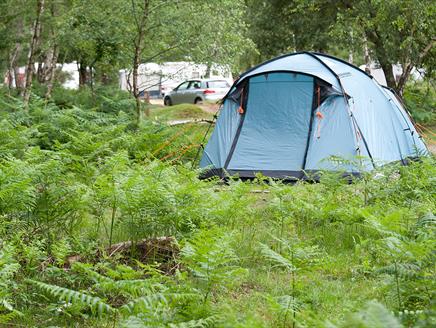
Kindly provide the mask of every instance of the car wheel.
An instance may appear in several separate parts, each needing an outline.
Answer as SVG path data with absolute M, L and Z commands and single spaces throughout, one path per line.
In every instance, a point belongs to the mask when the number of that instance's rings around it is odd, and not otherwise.
M 167 106 L 172 106 L 172 102 L 170 96 L 169 98 L 168 96 L 164 98 L 164 105 Z
M 198 104 L 196 105 L 201 104 L 203 103 L 203 100 L 200 98 L 196 98 L 194 102 L 194 104 Z

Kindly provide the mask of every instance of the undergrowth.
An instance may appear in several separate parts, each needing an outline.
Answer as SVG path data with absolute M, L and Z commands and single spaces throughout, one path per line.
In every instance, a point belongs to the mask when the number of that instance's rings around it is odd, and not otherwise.
M 414 119 L 419 123 L 429 125 L 436 125 L 436 93 L 433 80 L 429 80 L 428 82 L 414 83 L 407 86 L 404 93 L 404 98 L 405 104 L 410 111 Z
M 99 327 L 421 327 L 436 325 L 435 301 L 436 163 L 431 157 L 405 167 L 393 166 L 385 167 L 349 184 L 336 174 L 324 172 L 319 184 L 299 183 L 291 185 L 261 177 L 251 182 L 232 180 L 223 185 L 213 181 L 199 181 L 193 165 L 197 150 L 207 126 L 201 124 L 167 125 L 163 113 L 135 127 L 129 103 L 116 100 L 104 110 L 99 106 L 80 107 L 72 94 L 65 92 L 66 105 L 34 97 L 28 112 L 24 112 L 21 101 L 2 93 L 0 100 L 0 325 Z M 138 248 L 144 240 L 154 240 L 170 235 L 177 241 L 171 250 L 175 256 L 170 268 L 155 252 L 146 253 L 148 261 L 139 261 Z M 113 248 L 131 241 L 128 261 Z

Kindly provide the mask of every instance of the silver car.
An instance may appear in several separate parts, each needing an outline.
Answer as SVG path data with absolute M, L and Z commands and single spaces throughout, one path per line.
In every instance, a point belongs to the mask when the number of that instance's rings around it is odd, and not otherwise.
M 212 79 L 205 79 L 189 80 L 182 83 L 164 96 L 164 105 L 169 106 L 184 103 L 192 103 L 197 104 L 206 101 L 214 102 L 223 98 L 229 90 L 231 86 L 226 80 Z

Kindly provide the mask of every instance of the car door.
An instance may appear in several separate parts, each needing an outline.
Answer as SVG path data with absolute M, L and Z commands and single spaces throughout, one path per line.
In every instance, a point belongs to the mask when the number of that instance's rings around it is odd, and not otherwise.
M 184 101 L 185 93 L 190 83 L 190 81 L 188 81 L 181 83 L 179 86 L 174 89 L 172 95 L 171 93 L 171 98 L 173 105 L 178 104 L 186 102 Z
M 200 81 L 190 81 L 190 83 L 183 97 L 184 97 L 183 102 L 188 103 L 194 103 L 196 98 L 197 98 L 197 93 L 200 88 Z

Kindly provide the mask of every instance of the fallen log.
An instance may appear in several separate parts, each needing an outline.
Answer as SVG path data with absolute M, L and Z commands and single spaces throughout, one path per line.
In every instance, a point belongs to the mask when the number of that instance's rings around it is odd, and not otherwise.
M 174 258 L 179 252 L 179 248 L 177 242 L 175 238 L 171 236 L 168 237 L 159 237 L 148 239 L 144 239 L 135 242 L 131 241 L 122 242 L 115 244 L 110 247 L 105 249 L 106 254 L 110 257 L 114 256 L 116 254 L 123 254 L 128 253 L 129 255 L 136 254 L 141 257 L 136 259 L 141 260 L 146 260 L 153 256 L 154 257 Z
M 97 251 L 91 262 L 97 262 L 103 258 L 116 258 L 117 262 L 132 264 L 136 261 L 146 264 L 155 263 L 160 263 L 160 269 L 168 273 L 172 273 L 178 266 L 177 260 L 180 250 L 179 246 L 174 236 L 165 236 L 163 237 L 158 237 L 136 241 L 127 241 L 114 244 L 104 249 Z M 88 261 L 90 260 L 79 254 L 75 254 L 67 257 L 65 265 L 65 268 L 69 268 L 73 263 L 78 262 Z

